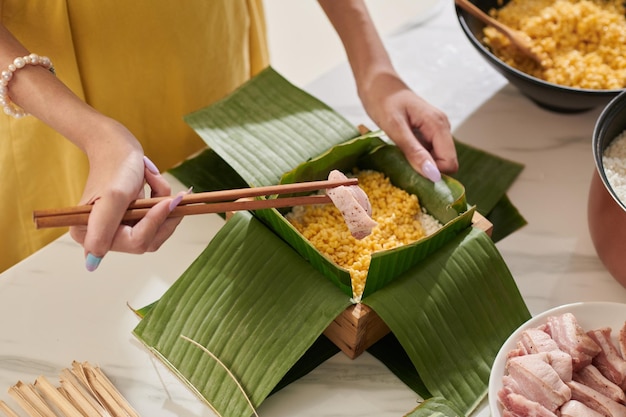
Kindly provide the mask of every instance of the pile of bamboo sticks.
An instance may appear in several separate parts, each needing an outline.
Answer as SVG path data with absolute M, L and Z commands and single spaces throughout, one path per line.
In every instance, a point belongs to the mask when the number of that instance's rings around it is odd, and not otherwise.
M 56 387 L 43 376 L 38 377 L 32 385 L 20 382 L 9 388 L 9 394 L 29 417 L 140 417 L 137 413 L 119 392 L 99 367 L 95 367 L 86 362 L 81 363 L 74 361 L 71 369 L 65 369 L 61 372 L 59 380 L 60 386 Z M 22 416 L 10 408 L 8 404 L 0 400 L 0 416 L 13 417 Z

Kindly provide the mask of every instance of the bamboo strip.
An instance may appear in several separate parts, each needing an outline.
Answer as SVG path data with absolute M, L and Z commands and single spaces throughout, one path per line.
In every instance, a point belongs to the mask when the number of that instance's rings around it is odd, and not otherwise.
M 66 398 L 44 377 L 40 375 L 35 382 L 35 386 L 43 396 L 59 410 L 63 413 L 64 417 L 86 417 Z
M 199 343 L 192 339 L 184 335 L 180 335 L 181 338 L 191 343 L 200 349 L 207 354 L 213 359 L 225 370 L 236 385 L 246 400 L 248 404 L 252 410 L 254 416 L 259 417 L 259 416 L 253 404 L 245 390 L 234 374 L 232 372 L 219 358 L 205 347 Z
M 42 396 L 35 388 L 33 384 L 20 384 L 18 388 L 23 392 L 27 400 L 42 414 L 47 417 L 59 417 L 54 409 Z
M 99 367 L 94 367 L 86 362 L 82 364 L 74 360 L 71 369 L 63 369 L 59 378 L 61 386 L 56 387 L 43 376 L 38 377 L 34 384 L 25 384 L 21 380 L 7 390 L 22 409 L 31 417 L 140 417 Z M 20 417 L 7 404 L 0 400 L 0 416 L 13 417 Z
M 85 366 L 86 363 L 80 363 L 74 360 L 72 364 L 71 374 L 81 383 L 85 390 L 89 393 L 91 397 L 106 414 L 107 416 L 112 417 L 116 417 L 113 412 L 109 409 L 102 399 L 98 394 L 93 386 L 91 385 L 86 373 Z
M 57 417 L 53 415 L 40 410 L 36 405 L 32 403 L 31 398 L 23 387 L 26 385 L 19 380 L 17 384 L 9 388 L 8 392 L 23 409 L 32 417 Z
M 91 371 L 87 371 L 86 374 L 89 381 L 89 385 L 95 393 L 98 398 L 113 417 L 128 417 L 128 415 L 124 409 L 124 408 L 119 405 L 114 397 L 107 391 L 105 386 L 102 383 Z
M 111 417 L 110 415 L 102 405 L 77 377 L 69 369 L 63 369 L 60 379 L 61 385 L 67 395 L 75 405 L 81 409 L 85 417 Z
M 133 417 L 140 417 L 139 415 L 133 408 L 126 400 L 123 395 L 122 395 L 99 367 L 94 367 L 90 370 L 95 374 L 95 378 L 99 380 L 107 391 L 115 400 L 120 407 L 125 411 L 128 416 Z
M 72 372 L 83 382 L 85 386 L 93 395 L 102 406 L 113 417 L 128 417 L 128 416 L 121 406 L 119 406 L 115 400 L 104 388 L 99 380 L 98 381 L 90 370 L 90 365 L 86 363 L 80 363 L 75 361 L 73 364 Z
M 19 417 L 6 403 L 1 400 L 0 401 L 0 411 L 1 411 L 8 417 Z
M 88 381 L 84 373 L 84 370 L 82 364 L 76 361 L 72 361 L 72 368 L 70 372 L 90 391 L 92 395 L 94 394 L 89 386 Z

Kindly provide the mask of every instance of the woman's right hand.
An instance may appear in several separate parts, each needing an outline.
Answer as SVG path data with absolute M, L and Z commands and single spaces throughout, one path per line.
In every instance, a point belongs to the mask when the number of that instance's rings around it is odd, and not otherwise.
M 109 250 L 138 254 L 157 250 L 174 231 L 182 218 L 166 218 L 181 200 L 184 193 L 160 202 L 150 209 L 145 217 L 133 224 L 121 224 L 122 217 L 133 200 L 144 197 L 145 184 L 149 185 L 151 197 L 165 197 L 171 195 L 171 188 L 151 161 L 144 156 L 141 146 L 132 134 L 121 124 L 108 119 L 105 129 L 92 129 L 93 137 L 89 138 L 89 147 L 85 149 L 89 160 L 90 170 L 84 193 L 79 204 L 94 204 L 86 226 L 75 226 L 70 228 L 71 237 L 83 246 L 86 259 L 86 269 L 94 271 Z

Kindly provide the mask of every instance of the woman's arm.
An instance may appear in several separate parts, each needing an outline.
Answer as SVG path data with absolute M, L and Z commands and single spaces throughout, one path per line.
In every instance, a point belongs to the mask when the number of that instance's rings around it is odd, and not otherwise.
M 354 75 L 359 96 L 369 116 L 401 149 L 413 167 L 424 176 L 435 182 L 440 180 L 440 171 L 453 174 L 458 168 L 458 162 L 448 119 L 446 115 L 413 92 L 402 80 L 395 70 L 363 0 L 318 0 L 321 6 L 341 39 Z
M 116 121 L 98 112 L 78 97 L 47 69 L 39 65 L 27 65 L 15 71 L 6 86 L 8 96 L 12 102 L 50 126 L 77 146 L 88 156 L 90 171 L 80 204 L 94 204 L 87 227 L 71 227 L 71 236 L 84 246 L 87 270 L 94 270 L 109 250 L 137 253 L 156 250 L 173 232 L 180 220 L 166 219 L 170 211 L 170 204 L 175 205 L 178 200 L 169 199 L 154 207 L 147 216 L 134 226 L 120 225 L 121 219 L 130 202 L 143 195 L 144 181 L 150 185 L 153 196 L 169 196 L 171 192 L 170 186 L 150 161 L 145 159 L 141 145 L 128 129 Z M 31 54 L 4 26 L 0 25 L 0 68 L 5 69 L 17 58 Z

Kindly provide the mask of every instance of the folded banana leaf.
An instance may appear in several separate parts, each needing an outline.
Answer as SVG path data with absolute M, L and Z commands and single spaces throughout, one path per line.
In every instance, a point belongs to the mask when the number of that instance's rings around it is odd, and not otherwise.
M 511 204 L 506 204 L 506 191 L 522 167 L 470 148 L 459 157 L 499 171 L 497 175 L 483 176 L 471 193 L 475 199 L 471 206 L 465 198 L 465 183 L 457 176 L 435 186 L 412 171 L 397 148 L 372 135 L 359 136 L 358 131 L 329 107 L 295 87 L 269 68 L 225 99 L 185 118 L 205 141 L 210 149 L 171 171 L 178 178 L 200 192 L 238 186 L 258 186 L 312 179 L 327 173 L 330 166 L 371 168 L 384 171 L 396 185 L 419 194 L 422 204 L 442 222 L 460 227 L 449 227 L 438 238 L 405 257 L 402 250 L 393 251 L 369 272 L 374 276 L 361 302 L 372 307 L 393 331 L 391 344 L 380 343 L 371 348 L 383 359 L 399 348 L 411 365 L 409 372 L 399 369 L 396 355 L 387 363 L 392 371 L 402 371 L 402 379 L 426 401 L 411 414 L 425 415 L 434 410 L 442 415 L 470 413 L 486 393 L 488 372 L 495 354 L 506 337 L 530 315 L 502 258 L 486 234 L 469 226 L 467 218 L 478 203 L 487 214 L 497 210 L 511 231 L 524 220 Z M 352 302 L 345 279 L 316 264 L 315 250 L 307 254 L 305 242 L 283 236 L 294 231 L 278 210 L 261 210 L 254 213 L 239 213 L 227 222 L 196 261 L 156 303 L 142 310 L 143 318 L 133 333 L 219 414 L 226 417 L 251 414 L 251 407 L 258 407 L 267 396 L 306 371 L 333 351 L 320 338 L 327 325 Z M 180 336 L 193 339 L 221 360 L 232 374 L 228 373 L 216 360 Z M 444 360 L 439 359 L 443 348 L 446 352 Z M 396 259 L 402 267 L 392 266 Z
M 422 206 L 444 226 L 440 230 L 416 242 L 392 249 L 377 252 L 372 256 L 363 296 L 374 292 L 383 287 L 401 273 L 428 256 L 460 231 L 469 227 L 475 210 L 466 203 L 464 186 L 454 179 L 444 175 L 442 182 L 434 184 L 414 171 L 402 153 L 396 146 L 388 145 L 378 137 L 368 134 L 333 147 L 321 155 L 303 163 L 282 176 L 282 182 L 299 182 L 326 179 L 331 170 L 337 169 L 348 173 L 355 169 L 365 170 L 369 169 L 383 172 L 393 184 L 417 196 Z M 255 215 L 266 222 L 268 226 L 289 243 L 306 259 L 343 290 L 348 296 L 352 295 L 349 272 L 333 263 L 321 253 L 291 225 L 278 210 L 258 210 Z

